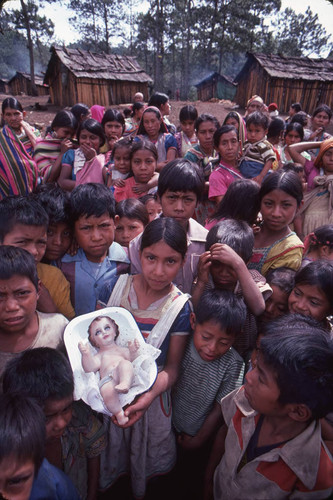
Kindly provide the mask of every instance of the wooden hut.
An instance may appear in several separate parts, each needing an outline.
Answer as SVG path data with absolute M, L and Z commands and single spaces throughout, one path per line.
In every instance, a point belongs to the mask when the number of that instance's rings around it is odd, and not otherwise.
M 4 93 L 5 94 L 9 92 L 9 89 L 8 80 L 6 80 L 0 77 L 0 93 Z
M 197 89 L 198 95 L 198 99 L 202 101 L 207 101 L 213 98 L 232 100 L 234 99 L 236 92 L 236 85 L 230 77 L 220 74 L 216 72 L 213 72 L 204 79 L 196 84 L 194 85 Z
M 313 59 L 306 57 L 285 57 L 277 55 L 269 55 L 254 53 L 247 53 L 247 61 L 235 80 L 238 84 L 235 100 L 240 106 L 245 107 L 248 99 L 253 95 L 260 95 L 267 105 L 272 102 L 276 103 L 280 112 L 287 113 L 291 104 L 299 101 L 306 112 L 312 113 L 318 104 L 325 103 L 332 108 L 333 102 L 333 60 L 325 59 Z
M 29 95 L 33 95 L 31 88 L 31 78 L 30 74 L 20 72 L 16 72 L 16 74 L 9 80 L 8 84 L 9 88 L 9 92 L 13 95 L 19 95 L 24 94 Z M 42 75 L 35 75 L 35 83 L 37 90 L 38 95 L 49 95 L 49 87 L 43 81 L 44 79 Z
M 152 79 L 141 68 L 134 57 L 102 53 L 94 53 L 77 49 L 69 49 L 53 46 L 44 81 L 49 84 L 51 100 L 55 104 L 62 107 L 71 106 L 81 101 L 89 106 L 96 104 L 106 106 L 132 102 L 135 92 L 142 92 L 146 101 L 148 100 L 148 86 L 152 83 Z

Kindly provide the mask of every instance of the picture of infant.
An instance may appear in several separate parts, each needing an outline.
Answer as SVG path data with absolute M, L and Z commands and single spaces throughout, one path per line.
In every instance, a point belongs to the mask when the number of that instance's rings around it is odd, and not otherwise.
M 119 400 L 119 393 L 127 393 L 132 385 L 134 378 L 134 373 L 132 362 L 137 356 L 139 345 L 139 341 L 128 342 L 128 347 L 119 346 L 115 342 L 119 334 L 119 330 L 118 326 L 114 320 L 107 316 L 97 316 L 90 324 L 88 330 L 90 344 L 99 350 L 97 354 L 93 354 L 89 345 L 79 341 L 78 347 L 82 355 L 82 366 L 85 372 L 100 372 L 99 390 L 106 406 L 111 413 L 115 416 L 119 424 L 123 425 L 127 423 L 129 419 L 125 416 Z

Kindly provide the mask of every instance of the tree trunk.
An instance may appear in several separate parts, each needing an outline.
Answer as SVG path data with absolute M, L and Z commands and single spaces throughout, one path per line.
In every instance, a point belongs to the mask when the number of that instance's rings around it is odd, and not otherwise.
M 34 64 L 33 44 L 32 40 L 31 33 L 29 18 L 27 8 L 23 0 L 20 0 L 26 31 L 27 31 L 28 47 L 30 63 L 30 69 L 31 87 L 32 95 L 38 96 L 37 88 L 35 83 Z

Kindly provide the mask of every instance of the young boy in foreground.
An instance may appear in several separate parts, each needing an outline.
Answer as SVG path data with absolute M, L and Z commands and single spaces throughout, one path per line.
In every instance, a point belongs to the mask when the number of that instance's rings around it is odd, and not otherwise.
M 212 477 L 213 470 L 223 453 L 223 457 L 215 472 L 214 481 L 214 500 L 264 499 L 303 498 L 327 499 L 333 492 L 333 460 L 322 439 L 319 420 L 333 410 L 333 342 L 325 330 L 311 325 L 305 319 L 303 326 L 300 321 L 288 330 L 288 316 L 269 323 L 266 336 L 261 341 L 255 367 L 246 376 L 245 385 L 224 398 L 221 403 L 225 425 L 220 429 L 207 472 L 207 478 Z

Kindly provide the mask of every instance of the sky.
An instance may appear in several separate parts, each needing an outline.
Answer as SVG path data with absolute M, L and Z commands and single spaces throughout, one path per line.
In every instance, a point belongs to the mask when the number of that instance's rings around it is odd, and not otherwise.
M 282 11 L 287 7 L 291 7 L 296 13 L 304 13 L 309 5 L 312 11 L 313 12 L 318 14 L 319 21 L 325 28 L 327 33 L 331 35 L 333 40 L 333 5 L 325 0 L 282 0 Z M 79 38 L 79 34 L 74 31 L 69 22 L 70 11 L 63 6 L 53 2 L 43 9 L 46 16 L 53 20 L 55 27 L 55 35 L 58 42 L 71 43 Z M 19 8 L 20 1 L 16 0 L 12 0 L 5 4 L 6 6 L 14 8 Z M 143 1 L 140 5 L 143 5 L 148 2 Z

